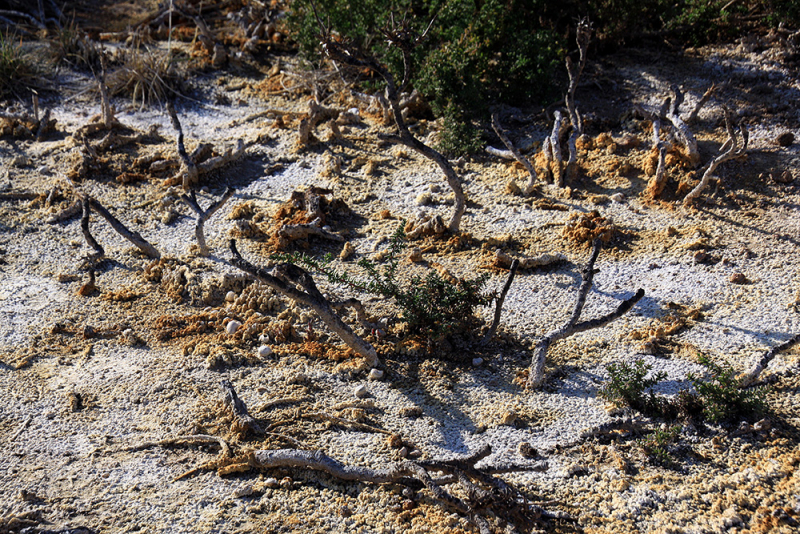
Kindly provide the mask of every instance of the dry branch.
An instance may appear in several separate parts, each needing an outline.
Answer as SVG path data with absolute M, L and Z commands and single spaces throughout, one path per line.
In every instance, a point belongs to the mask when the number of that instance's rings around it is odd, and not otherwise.
M 692 166 L 696 166 L 701 161 L 696 139 L 686 123 L 680 118 L 679 108 L 684 99 L 683 95 L 677 86 L 672 86 L 673 98 L 671 104 L 667 113 L 667 117 L 673 126 L 679 139 L 686 149 L 688 158 Z
M 713 160 L 708 165 L 698 185 L 687 194 L 683 201 L 684 206 L 689 207 L 699 196 L 708 185 L 715 170 L 720 164 L 744 153 L 748 149 L 749 134 L 744 124 L 740 123 L 739 127 L 743 145 L 739 148 L 738 139 L 733 124 L 733 119 L 730 110 L 725 109 L 725 122 L 728 135 L 728 138 L 721 148 L 721 153 Z
M 104 249 L 95 239 L 92 235 L 89 228 L 90 218 L 90 206 L 88 198 L 84 198 L 81 202 L 82 209 L 81 228 L 83 234 L 87 242 L 99 257 L 104 256 Z
M 577 65 L 573 65 L 571 58 L 567 56 L 566 63 L 569 79 L 569 85 L 565 100 L 568 111 L 572 129 L 568 142 L 569 152 L 569 158 L 564 173 L 568 179 L 573 179 L 577 171 L 577 149 L 576 145 L 577 139 L 583 132 L 583 125 L 575 104 L 574 96 L 580 76 L 585 66 L 587 49 L 591 38 L 592 28 L 588 20 L 584 19 L 579 22 L 576 33 L 576 39 L 579 50 L 579 61 Z M 563 187 L 563 176 L 558 181 L 558 186 Z
M 668 149 L 665 142 L 661 140 L 660 134 L 661 132 L 661 121 L 660 117 L 653 117 L 652 121 L 653 135 L 653 149 L 658 151 L 658 164 L 654 176 L 650 181 L 647 188 L 648 193 L 652 198 L 656 198 L 661 195 L 666 185 L 666 178 L 665 165 Z
M 557 110 L 554 113 L 554 123 L 551 135 L 546 141 L 545 146 L 545 158 L 548 162 L 548 166 L 553 179 L 551 183 L 554 181 L 559 187 L 563 187 L 564 183 L 563 170 L 563 158 L 560 143 L 560 137 L 565 127 L 564 118 L 561 112 Z
M 519 264 L 519 260 L 515 259 L 511 262 L 509 274 L 506 281 L 496 302 L 496 305 L 492 323 L 490 327 L 478 344 L 480 346 L 482 346 L 489 342 L 496 332 L 501 316 L 504 300 L 516 274 Z
M 437 502 L 467 518 L 478 527 L 482 534 L 493 532 L 486 517 L 487 511 L 521 529 L 528 529 L 535 523 L 551 518 L 571 519 L 562 515 L 550 513 L 530 504 L 525 495 L 499 478 L 492 475 L 495 471 L 491 468 L 476 469 L 475 464 L 492 451 L 487 445 L 477 453 L 461 459 L 442 461 L 433 460 L 424 462 L 404 461 L 396 462 L 382 469 L 346 465 L 320 451 L 308 451 L 292 449 L 268 450 L 257 450 L 252 453 L 252 464 L 259 469 L 292 468 L 320 471 L 341 480 L 378 484 L 400 484 L 416 489 L 424 487 Z M 442 485 L 458 483 L 467 497 L 462 499 L 445 490 Z M 433 479 L 430 472 L 439 472 L 449 476 Z M 522 466 L 517 470 L 529 470 L 531 466 Z
M 797 334 L 782 344 L 775 347 L 770 350 L 749 370 L 740 377 L 740 387 L 747 387 L 753 384 L 758 378 L 760 374 L 767 366 L 774 357 L 778 354 L 786 351 L 798 344 L 800 344 L 800 334 Z
M 186 151 L 184 143 L 184 136 L 182 128 L 172 102 L 167 102 L 167 110 L 173 125 L 177 133 L 177 137 L 176 141 L 178 153 L 181 159 L 182 164 L 179 173 L 182 177 L 181 183 L 184 190 L 188 191 L 192 185 L 197 182 L 199 174 L 197 168 L 194 163 L 189 157 Z
M 502 127 L 498 112 L 492 113 L 492 126 L 495 132 L 512 155 L 512 157 L 525 167 L 529 175 L 529 182 L 523 190 L 523 194 L 527 196 L 533 192 L 537 176 L 536 172 L 530 161 L 521 154 L 508 137 Z
M 181 198 L 190 208 L 196 212 L 197 218 L 195 232 L 198 245 L 201 255 L 208 255 L 209 251 L 204 234 L 204 224 L 214 213 L 220 209 L 225 202 L 231 198 L 236 190 L 229 186 L 223 196 L 215 203 L 210 206 L 207 210 L 203 210 L 199 205 L 196 198 L 194 190 L 188 195 L 182 194 Z
M 699 113 L 704 106 L 709 100 L 716 90 L 717 89 L 716 85 L 712 85 L 702 96 L 698 101 L 688 117 L 687 117 L 685 121 L 687 124 L 691 124 L 696 120 Z
M 91 197 L 86 197 L 86 201 L 91 209 L 106 220 L 112 227 L 116 231 L 132 243 L 144 253 L 148 256 L 156 259 L 160 258 L 160 253 L 137 232 L 133 232 L 127 229 L 124 224 L 117 219 L 104 207 L 95 199 Z
M 593 244 L 592 252 L 589 260 L 582 273 L 582 283 L 579 289 L 572 313 L 569 319 L 562 327 L 552 331 L 538 341 L 534 350 L 527 383 L 527 388 L 535 388 L 542 384 L 544 377 L 544 366 L 548 348 L 554 342 L 580 332 L 603 326 L 626 313 L 644 296 L 644 290 L 640 289 L 631 297 L 623 301 L 614 312 L 592 320 L 578 322 L 590 290 L 595 272 L 594 266 L 602 246 L 602 242 L 597 238 Z
M 385 96 L 391 108 L 398 134 L 387 140 L 400 143 L 413 149 L 434 162 L 439 166 L 455 196 L 454 210 L 446 228 L 453 233 L 458 232 L 461 219 L 466 208 L 466 201 L 461 182 L 458 176 L 447 158 L 412 135 L 405 121 L 400 101 L 402 91 L 409 85 L 412 73 L 412 53 L 415 46 L 426 36 L 427 30 L 421 35 L 414 36 L 403 21 L 400 28 L 393 27 L 383 31 L 389 42 L 403 53 L 404 63 L 404 77 L 399 87 L 390 71 L 372 56 L 361 52 L 333 38 L 329 30 L 325 28 L 319 19 L 324 51 L 331 59 L 354 67 L 367 68 L 379 75 L 386 83 Z
M 283 264 L 276 266 L 274 275 L 256 266 L 243 259 L 236 248 L 235 240 L 230 240 L 230 248 L 234 258 L 230 262 L 236 267 L 248 273 L 277 291 L 299 303 L 308 306 L 318 314 L 321 320 L 351 348 L 358 354 L 366 358 L 369 366 L 373 367 L 378 364 L 378 357 L 375 348 L 354 333 L 350 327 L 342 321 L 316 287 L 310 274 L 295 265 Z M 300 286 L 302 291 L 293 286 Z
M 221 381 L 220 385 L 223 396 L 223 404 L 228 411 L 233 415 L 232 430 L 236 435 L 245 436 L 249 431 L 260 435 L 264 433 L 257 421 L 248 413 L 246 405 L 238 396 L 231 382 L 227 379 Z
M 527 257 L 515 258 L 499 249 L 495 250 L 495 258 L 491 266 L 505 268 L 510 268 L 514 261 L 519 261 L 519 268 L 526 269 L 547 266 L 562 261 L 566 261 L 566 256 L 562 254 L 544 254 L 533 257 Z

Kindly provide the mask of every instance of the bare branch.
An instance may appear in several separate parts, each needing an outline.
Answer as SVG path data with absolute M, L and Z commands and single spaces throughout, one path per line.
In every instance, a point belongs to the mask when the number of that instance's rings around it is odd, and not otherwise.
M 235 189 L 229 186 L 223 196 L 215 203 L 211 205 L 205 212 L 199 205 L 193 190 L 190 195 L 181 194 L 181 199 L 191 208 L 195 211 L 198 216 L 197 218 L 195 232 L 201 255 L 208 255 L 210 251 L 206 243 L 204 235 L 204 224 L 216 211 L 220 209 L 225 202 L 231 198 L 235 191 Z
M 154 258 L 160 258 L 160 253 L 137 232 L 133 232 L 129 230 L 104 207 L 95 199 L 91 197 L 87 197 L 88 206 L 107 221 L 111 225 L 114 230 L 127 239 L 148 256 Z
M 525 167 L 529 175 L 529 181 L 523 191 L 526 196 L 531 194 L 534 188 L 537 177 L 536 171 L 530 161 L 522 155 L 519 151 L 513 144 L 504 131 L 500 122 L 499 114 L 495 112 L 491 116 L 492 126 L 495 132 L 516 160 Z
M 177 146 L 177 150 L 182 162 L 180 173 L 182 174 L 182 186 L 185 191 L 189 191 L 191 185 L 197 182 L 199 173 L 195 164 L 187 154 L 184 143 L 184 134 L 176 112 L 172 103 L 167 101 L 167 109 L 174 127 L 177 133 L 177 137 L 176 142 Z
M 575 105 L 574 95 L 582 72 L 586 62 L 586 55 L 592 32 L 591 24 L 584 18 L 578 23 L 576 39 L 580 55 L 578 64 L 573 66 L 571 58 L 567 56 L 566 61 L 569 78 L 569 85 L 565 101 L 568 111 L 572 128 L 568 143 L 569 149 L 569 157 L 565 172 L 568 178 L 572 179 L 577 171 L 577 152 L 576 143 L 577 139 L 583 132 L 583 127 L 581 119 Z M 563 177 L 559 182 L 559 186 L 563 188 Z
M 238 268 L 250 274 L 277 291 L 294 300 L 309 307 L 317 313 L 322 321 L 352 349 L 358 354 L 366 358 L 368 366 L 373 367 L 378 364 L 378 358 L 376 350 L 370 344 L 354 333 L 350 327 L 342 321 L 316 287 L 311 276 L 299 267 L 289 264 L 279 265 L 280 271 L 280 276 L 274 275 L 244 260 L 236 248 L 235 240 L 230 240 L 230 248 L 233 255 L 231 263 Z M 306 291 L 301 291 L 288 284 L 285 279 L 290 280 Z
M 701 161 L 696 139 L 686 123 L 681 118 L 679 112 L 679 108 L 682 103 L 684 98 L 678 87 L 672 85 L 673 99 L 671 105 L 667 113 L 667 117 L 675 129 L 677 135 L 687 151 L 687 155 L 691 164 L 695 167 Z
M 221 381 L 220 385 L 223 396 L 223 404 L 227 410 L 229 410 L 233 416 L 232 431 L 236 434 L 243 436 L 251 431 L 257 434 L 263 434 L 263 431 L 257 421 L 248 413 L 246 405 L 238 396 L 232 384 L 229 380 L 226 379 Z
M 598 239 L 594 241 L 591 256 L 582 274 L 582 283 L 579 289 L 572 313 L 568 321 L 561 327 L 550 332 L 537 342 L 529 369 L 527 388 L 539 387 L 544 379 L 544 366 L 548 348 L 553 342 L 570 336 L 576 333 L 603 326 L 626 313 L 644 296 L 644 290 L 640 289 L 634 295 L 620 304 L 615 311 L 593 320 L 578 322 L 587 297 L 592 285 L 593 277 L 595 273 L 594 266 L 602 246 L 602 242 Z
M 506 281 L 496 302 L 495 312 L 492 323 L 490 327 L 478 344 L 478 346 L 482 346 L 489 342 L 496 332 L 501 316 L 504 300 L 516 274 L 519 264 L 519 260 L 514 259 L 511 264 L 509 273 Z
M 785 342 L 771 349 L 748 371 L 740 377 L 740 387 L 743 388 L 752 385 L 758 378 L 760 374 L 777 354 L 784 352 L 788 350 L 796 345 L 800 344 L 800 334 L 797 334 Z

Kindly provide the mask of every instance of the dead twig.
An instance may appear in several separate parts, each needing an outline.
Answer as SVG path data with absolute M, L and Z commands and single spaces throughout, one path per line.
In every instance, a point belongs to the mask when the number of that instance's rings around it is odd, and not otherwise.
M 478 346 L 482 346 L 489 342 L 496 332 L 501 316 L 504 300 L 516 274 L 519 264 L 519 260 L 514 259 L 511 264 L 508 276 L 499 296 L 496 301 L 495 311 L 492 323 L 490 327 L 478 344 Z
M 686 123 L 680 118 L 679 107 L 683 103 L 684 97 L 679 88 L 674 84 L 671 89 L 673 93 L 673 98 L 667 114 L 667 118 L 671 123 L 675 130 L 678 138 L 687 150 L 687 156 L 692 166 L 696 167 L 700 161 L 700 156 L 696 139 Z
M 687 194 L 683 201 L 684 206 L 689 207 L 699 196 L 708 185 L 716 168 L 722 163 L 745 153 L 748 147 L 749 138 L 749 134 L 743 123 L 738 124 L 742 141 L 741 148 L 734 128 L 732 113 L 726 107 L 725 112 L 725 122 L 728 135 L 728 138 L 721 148 L 721 153 L 709 163 L 698 185 Z
M 588 262 L 582 273 L 582 283 L 579 289 L 572 313 L 569 319 L 562 327 L 552 331 L 539 340 L 535 346 L 526 387 L 533 388 L 540 386 L 544 379 L 544 366 L 548 348 L 554 342 L 580 332 L 595 328 L 602 327 L 630 310 L 644 295 L 644 290 L 640 289 L 631 297 L 622 302 L 615 311 L 601 317 L 591 320 L 578 322 L 587 297 L 592 285 L 593 277 L 595 273 L 594 266 L 602 246 L 602 242 L 597 238 L 593 244 L 592 252 Z
M 104 207 L 95 199 L 91 197 L 86 197 L 86 201 L 91 209 L 106 220 L 110 224 L 114 230 L 132 243 L 144 253 L 148 256 L 156 259 L 160 258 L 160 254 L 157 249 L 143 238 L 138 232 L 131 231 L 121 222 L 117 219 Z
M 356 430 L 366 432 L 380 433 L 387 435 L 391 435 L 394 433 L 373 426 L 339 417 L 324 413 L 325 412 L 315 412 L 311 413 L 303 413 L 301 418 L 322 421 L 326 421 Z
M 378 357 L 375 348 L 356 334 L 349 326 L 342 321 L 316 287 L 310 274 L 295 265 L 287 264 L 282 264 L 276 267 L 274 275 L 256 266 L 243 259 L 236 248 L 235 240 L 230 240 L 230 249 L 233 256 L 231 263 L 236 267 L 248 273 L 284 295 L 301 304 L 308 306 L 318 314 L 321 320 L 351 348 L 358 354 L 366 358 L 368 366 L 373 367 L 378 364 Z
M 797 334 L 785 342 L 771 349 L 749 370 L 740 377 L 739 386 L 742 388 L 750 386 L 756 381 L 761 373 L 768 365 L 775 356 L 790 349 L 796 345 L 800 344 L 800 334 Z
M 256 420 L 248 413 L 246 405 L 238 396 L 231 382 L 227 379 L 221 381 L 220 385 L 223 396 L 223 405 L 233 416 L 233 421 L 231 427 L 232 432 L 242 437 L 249 432 L 260 434 L 264 434 L 264 432 Z
M 178 153 L 182 163 L 179 173 L 182 178 L 181 182 L 184 190 L 189 191 L 190 187 L 195 184 L 198 180 L 199 173 L 195 164 L 190 158 L 186 151 L 184 143 L 184 134 L 176 112 L 172 102 L 167 102 L 167 109 L 174 128 L 177 133 L 176 143 Z
M 203 210 L 197 202 L 195 191 L 191 191 L 190 195 L 181 194 L 181 199 L 197 214 L 197 218 L 195 232 L 200 254 L 206 256 L 210 252 L 205 240 L 204 231 L 204 224 L 213 214 L 221 208 L 223 204 L 233 196 L 235 189 L 229 186 L 223 196 L 216 202 L 211 205 L 207 210 Z
M 402 82 L 398 86 L 394 77 L 388 69 L 377 61 L 374 56 L 359 51 L 343 42 L 333 38 L 329 29 L 318 18 L 324 50 L 328 57 L 335 61 L 355 67 L 370 69 L 381 77 L 386 84 L 385 96 L 391 108 L 398 134 L 386 139 L 392 142 L 400 143 L 418 152 L 438 165 L 442 171 L 455 197 L 453 212 L 445 228 L 453 233 L 458 232 L 461 220 L 466 208 L 466 201 L 461 182 L 450 162 L 440 153 L 413 136 L 409 130 L 404 118 L 400 100 L 403 91 L 411 81 L 413 65 L 412 56 L 413 50 L 426 35 L 432 24 L 420 35 L 415 35 L 407 26 L 406 21 L 402 21 L 399 27 L 395 25 L 392 17 L 392 25 L 383 32 L 390 43 L 402 52 L 404 60 L 404 74 Z
M 573 64 L 571 57 L 566 56 L 566 63 L 569 79 L 569 85 L 565 100 L 572 128 L 568 142 L 569 158 L 564 173 L 568 179 L 573 179 L 577 172 L 577 150 L 576 143 L 579 136 L 583 134 L 583 126 L 581 118 L 577 110 L 574 97 L 580 76 L 585 66 L 588 46 L 591 38 L 592 28 L 588 20 L 584 19 L 579 22 L 576 32 L 576 39 L 579 50 L 579 60 L 577 65 Z M 564 176 L 558 179 L 558 187 L 563 187 Z
M 523 190 L 523 195 L 528 196 L 533 192 L 537 178 L 536 172 L 530 161 L 521 154 L 508 137 L 501 125 L 499 115 L 496 111 L 491 115 L 492 125 L 495 132 L 512 155 L 514 159 L 524 166 L 528 172 L 529 176 L 529 182 Z

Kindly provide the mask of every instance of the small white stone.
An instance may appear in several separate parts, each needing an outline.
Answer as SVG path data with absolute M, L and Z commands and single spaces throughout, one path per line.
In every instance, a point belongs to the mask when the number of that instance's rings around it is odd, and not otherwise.
M 378 380 L 382 379 L 384 375 L 384 371 L 379 369 L 375 368 L 371 369 L 369 374 L 369 378 L 373 380 Z
M 264 358 L 269 357 L 273 352 L 273 351 L 269 346 L 263 345 L 258 348 L 258 353 L 259 357 Z
M 234 490 L 233 494 L 234 498 L 240 498 L 250 496 L 252 496 L 255 492 L 254 488 L 252 484 L 246 484 Z
M 624 201 L 625 197 L 623 193 L 619 192 L 609 196 L 611 197 L 608 197 L 613 201 L 618 203 Z
M 242 323 L 236 320 L 232 320 L 227 323 L 226 327 L 226 331 L 228 335 L 232 335 L 237 331 L 239 327 L 241 327 Z
M 225 300 L 228 302 L 234 302 L 236 298 L 236 294 L 234 291 L 230 291 L 226 293 Z
M 364 385 L 360 385 L 354 388 L 354 395 L 358 398 L 363 398 L 368 397 L 369 393 L 367 389 Z
M 477 367 L 481 366 L 484 362 L 483 358 L 479 357 L 475 357 L 474 359 L 473 357 L 472 364 L 473 366 Z
M 266 334 L 261 334 L 259 337 L 259 342 L 263 344 L 268 343 L 270 340 L 269 336 Z

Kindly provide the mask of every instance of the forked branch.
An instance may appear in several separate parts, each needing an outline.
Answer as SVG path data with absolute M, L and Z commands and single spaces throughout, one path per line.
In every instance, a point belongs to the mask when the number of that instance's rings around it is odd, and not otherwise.
M 582 283 L 579 289 L 572 313 L 568 321 L 561 327 L 550 332 L 538 341 L 535 347 L 530 367 L 527 383 L 528 388 L 540 387 L 544 379 L 544 367 L 548 348 L 553 342 L 587 330 L 601 327 L 622 316 L 634 306 L 644 295 L 644 290 L 640 289 L 631 297 L 623 301 L 614 311 L 595 319 L 578 322 L 582 312 L 589 292 L 591 288 L 595 271 L 594 266 L 602 246 L 602 242 L 598 239 L 594 241 L 590 258 L 582 273 Z
M 183 194 L 181 198 L 197 215 L 195 232 L 200 254 L 205 256 L 209 254 L 209 249 L 206 243 L 204 233 L 204 224 L 214 213 L 220 209 L 225 202 L 231 198 L 236 190 L 229 186 L 223 196 L 206 210 L 202 209 L 197 201 L 194 190 L 188 195 Z

